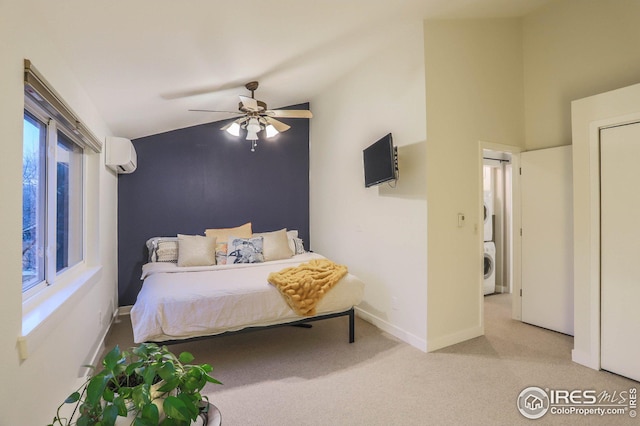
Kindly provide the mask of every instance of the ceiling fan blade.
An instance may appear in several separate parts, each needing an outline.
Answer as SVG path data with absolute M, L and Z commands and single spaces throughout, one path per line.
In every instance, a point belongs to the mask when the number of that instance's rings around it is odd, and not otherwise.
M 187 111 L 194 112 L 206 112 L 221 113 L 240 114 L 240 112 L 236 111 L 216 110 L 196 109 L 190 109 Z
M 277 131 L 281 133 L 286 131 L 292 127 L 278 120 L 271 118 L 266 118 L 266 122 L 269 124 L 273 125 L 273 126 Z
M 244 108 L 250 111 L 258 111 L 258 103 L 256 99 L 247 97 L 243 95 L 239 96 Z
M 264 112 L 270 117 L 289 118 L 313 118 L 311 111 L 305 110 L 269 110 Z

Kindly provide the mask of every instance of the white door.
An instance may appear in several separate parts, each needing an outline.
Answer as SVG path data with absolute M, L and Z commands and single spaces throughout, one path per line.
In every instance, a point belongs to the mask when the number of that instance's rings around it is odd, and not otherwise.
M 601 130 L 601 163 L 601 334 L 601 368 L 617 373 L 636 380 L 640 381 L 640 225 L 638 221 L 640 213 L 640 123 Z
M 571 146 L 559 147 L 521 153 L 521 203 L 522 249 L 521 253 L 522 295 L 521 299 L 522 321 L 531 324 L 573 336 L 574 329 L 573 316 L 573 238 L 572 162 Z

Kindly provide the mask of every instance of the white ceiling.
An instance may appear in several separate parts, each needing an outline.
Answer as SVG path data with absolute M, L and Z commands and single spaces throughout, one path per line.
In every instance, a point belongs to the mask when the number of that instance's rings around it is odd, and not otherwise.
M 260 80 L 256 98 L 266 101 L 271 109 L 306 102 L 373 52 L 377 44 L 385 42 L 404 21 L 428 18 L 473 18 L 521 16 L 551 0 L 204 0 L 67 0 L 56 2 L 48 0 L 28 0 L 34 3 L 39 18 L 43 19 L 55 45 L 88 94 L 114 134 L 132 139 L 148 135 L 232 117 L 232 115 L 189 112 L 188 109 L 237 110 L 238 94 L 249 95 L 244 86 L 247 81 Z

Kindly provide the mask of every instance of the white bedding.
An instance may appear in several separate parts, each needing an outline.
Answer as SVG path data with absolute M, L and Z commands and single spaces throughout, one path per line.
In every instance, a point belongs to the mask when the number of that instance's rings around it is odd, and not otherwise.
M 173 263 L 161 262 L 148 263 L 143 266 L 143 286 L 131 311 L 131 318 L 135 342 L 175 340 L 239 330 L 248 327 L 263 326 L 289 322 L 305 318 L 297 315 L 287 304 L 278 290 L 267 282 L 267 274 L 324 256 L 314 253 L 304 253 L 288 259 L 261 263 L 191 267 L 179 267 Z M 364 283 L 353 275 L 347 274 L 317 305 L 317 315 L 347 311 L 362 300 L 364 289 Z

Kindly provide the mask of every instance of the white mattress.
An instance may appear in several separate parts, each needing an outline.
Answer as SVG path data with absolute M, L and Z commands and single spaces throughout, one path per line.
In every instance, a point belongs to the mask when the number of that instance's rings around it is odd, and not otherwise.
M 143 266 L 143 286 L 131 311 L 131 318 L 135 342 L 177 340 L 239 330 L 248 327 L 263 326 L 289 322 L 305 318 L 297 315 L 287 304 L 278 290 L 267 282 L 267 274 L 324 256 L 314 253 L 305 253 L 288 259 L 255 264 L 221 265 L 206 267 L 179 267 L 174 264 L 165 262 L 149 263 Z M 342 312 L 356 305 L 362 300 L 365 284 L 352 274 L 347 274 L 324 297 L 317 306 L 317 315 Z

